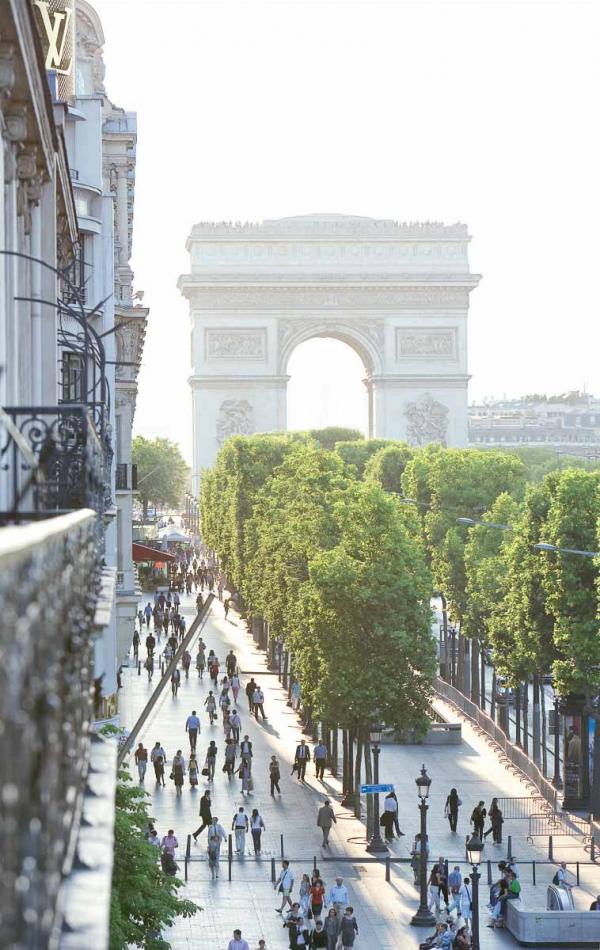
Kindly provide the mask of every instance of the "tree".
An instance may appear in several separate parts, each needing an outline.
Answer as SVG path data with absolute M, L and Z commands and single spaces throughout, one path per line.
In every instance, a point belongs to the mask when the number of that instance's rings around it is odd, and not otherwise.
M 356 429 L 349 428 L 338 426 L 331 426 L 320 429 L 314 429 L 310 430 L 305 434 L 312 439 L 322 448 L 329 451 L 334 449 L 337 442 L 346 441 L 354 441 L 363 440 L 363 433 Z
M 388 440 L 382 439 L 362 439 L 347 441 L 338 441 L 335 445 L 335 452 L 340 455 L 351 473 L 360 479 L 364 477 L 365 467 L 372 455 L 386 446 L 391 444 Z
M 398 443 L 393 443 L 381 448 L 370 457 L 365 465 L 364 474 L 365 479 L 375 481 L 387 492 L 400 493 L 401 489 L 401 478 L 407 465 L 416 453 L 408 444 Z
M 161 932 L 172 924 L 178 916 L 191 917 L 201 909 L 191 901 L 178 898 L 177 891 L 184 885 L 178 878 L 164 875 L 160 863 L 158 849 L 145 840 L 144 834 L 149 822 L 147 794 L 137 786 L 133 785 L 126 770 L 120 770 L 116 790 L 115 840 L 111 899 L 110 950 L 125 950 L 132 946 L 153 950 L 168 950 L 170 944 L 162 938 Z
M 138 435 L 133 441 L 132 459 L 138 470 L 138 495 L 143 507 L 143 518 L 147 520 L 149 505 L 180 508 L 189 478 L 189 469 L 184 460 L 178 445 L 165 438 L 150 440 Z

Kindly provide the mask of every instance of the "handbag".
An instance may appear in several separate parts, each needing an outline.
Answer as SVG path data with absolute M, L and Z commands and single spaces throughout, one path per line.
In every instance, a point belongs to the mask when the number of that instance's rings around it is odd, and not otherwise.
M 207 776 L 209 775 L 209 771 L 208 767 L 204 767 L 201 771 L 202 776 Z
M 169 777 L 172 781 L 174 778 L 174 774 L 175 773 L 171 772 Z
M 253 790 L 254 786 L 253 780 L 251 776 L 250 776 L 247 781 L 247 786 L 248 790 Z

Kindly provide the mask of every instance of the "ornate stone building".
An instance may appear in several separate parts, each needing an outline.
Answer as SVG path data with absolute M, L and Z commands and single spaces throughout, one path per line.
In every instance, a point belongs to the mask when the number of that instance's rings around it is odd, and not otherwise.
M 334 337 L 351 345 L 364 362 L 369 404 L 369 426 L 372 436 L 406 439 L 415 445 L 435 441 L 458 446 L 467 445 L 467 319 L 470 293 L 481 279 L 469 270 L 467 226 L 460 224 L 410 223 L 340 215 L 308 215 L 253 224 L 201 223 L 193 228 L 186 245 L 190 255 L 190 272 L 179 279 L 179 288 L 190 304 L 195 490 L 201 469 L 212 464 L 219 446 L 230 434 L 286 429 L 287 362 L 296 346 L 311 337 Z

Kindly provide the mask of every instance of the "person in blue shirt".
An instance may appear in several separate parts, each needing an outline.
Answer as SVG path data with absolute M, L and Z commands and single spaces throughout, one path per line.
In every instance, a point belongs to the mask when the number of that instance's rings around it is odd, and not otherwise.
M 193 753 L 196 749 L 197 737 L 201 728 L 200 720 L 195 710 L 193 710 L 191 714 L 187 719 L 185 728 L 188 733 L 190 745 L 190 749 Z

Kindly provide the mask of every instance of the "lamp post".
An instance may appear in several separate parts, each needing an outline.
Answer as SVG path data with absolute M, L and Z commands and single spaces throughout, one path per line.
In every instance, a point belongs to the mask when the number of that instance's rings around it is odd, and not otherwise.
M 381 837 L 379 829 L 379 793 L 374 793 L 373 800 L 373 824 L 371 836 L 366 848 L 367 852 L 374 853 L 387 853 L 389 849 Z M 374 759 L 374 782 L 377 786 L 379 782 L 379 765 L 380 745 L 383 728 L 382 724 L 378 722 L 371 727 L 370 737 L 372 744 L 372 748 Z
M 480 875 L 479 870 L 483 848 L 483 844 L 480 838 L 474 834 L 468 842 L 466 847 L 468 859 L 472 866 L 472 950 L 480 950 L 479 931 L 479 899 L 478 892 Z
M 419 908 L 410 923 L 415 926 L 426 926 L 431 927 L 435 925 L 436 921 L 434 916 L 429 909 L 427 901 L 427 842 L 426 815 L 428 807 L 427 802 L 431 781 L 423 764 L 420 775 L 416 779 L 417 790 L 419 799 L 420 819 L 420 859 L 419 866 L 420 900 Z
M 554 773 L 552 781 L 553 788 L 562 789 L 563 785 L 562 779 L 560 773 L 560 715 L 559 706 L 560 698 L 556 692 L 554 698 Z

